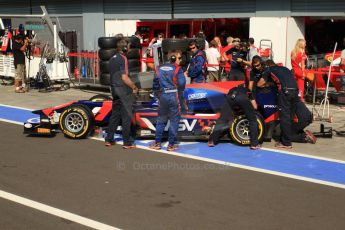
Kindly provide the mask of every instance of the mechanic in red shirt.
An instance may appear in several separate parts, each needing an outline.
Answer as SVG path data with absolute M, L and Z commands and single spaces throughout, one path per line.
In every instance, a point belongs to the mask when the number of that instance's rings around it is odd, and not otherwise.
M 305 69 L 307 56 L 306 56 L 305 52 L 306 42 L 304 39 L 298 39 L 294 48 L 291 53 L 291 63 L 294 75 L 295 80 L 296 80 L 299 92 L 299 96 L 304 103 L 304 88 L 306 73 Z

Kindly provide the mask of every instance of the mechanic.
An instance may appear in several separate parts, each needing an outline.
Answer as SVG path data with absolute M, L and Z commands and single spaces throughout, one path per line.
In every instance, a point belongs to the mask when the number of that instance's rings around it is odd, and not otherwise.
M 292 142 L 308 142 L 315 143 L 317 138 L 309 131 L 304 132 L 303 129 L 312 122 L 312 115 L 298 96 L 298 89 L 297 84 L 291 72 L 288 68 L 282 66 L 278 66 L 271 60 L 267 60 L 265 64 L 267 67 L 262 74 L 262 78 L 258 81 L 257 86 L 260 87 L 266 87 L 275 86 L 278 93 L 277 96 L 277 102 L 279 110 L 279 114 L 281 133 L 280 142 L 276 143 L 276 147 L 280 148 L 291 149 L 292 147 Z M 292 124 L 294 115 L 295 113 L 298 119 L 298 123 Z
M 156 126 L 156 131 L 155 142 L 150 145 L 150 148 L 158 150 L 161 149 L 162 136 L 166 125 L 168 121 L 170 121 L 168 143 L 167 151 L 174 151 L 179 147 L 176 145 L 177 135 L 180 117 L 180 107 L 179 96 L 184 89 L 185 88 L 186 80 L 183 72 L 179 65 L 182 58 L 182 52 L 178 51 L 173 51 L 168 53 L 168 57 L 170 62 L 157 67 L 153 82 L 153 89 L 154 93 L 159 99 L 158 116 Z
M 26 73 L 25 62 L 25 53 L 29 44 L 29 39 L 24 36 L 25 35 L 19 34 L 18 35 L 14 37 L 14 41 L 12 47 L 14 60 L 15 72 L 15 80 L 14 84 L 16 93 L 25 93 L 25 77 Z
M 217 120 L 214 128 L 209 138 L 208 145 L 209 147 L 213 147 L 216 145 L 226 129 L 228 128 L 230 120 L 233 120 L 234 116 L 233 110 L 239 107 L 243 110 L 249 122 L 249 128 L 250 132 L 249 132 L 251 144 L 249 148 L 253 150 L 260 149 L 261 147 L 258 141 L 258 125 L 255 111 L 257 108 L 256 102 L 252 96 L 252 93 L 246 88 L 242 86 L 238 86 L 230 90 L 227 95 L 225 102 L 221 109 L 220 116 Z
M 252 58 L 252 68 L 250 73 L 250 77 L 248 85 L 248 89 L 253 93 L 254 98 L 256 94 L 257 84 L 258 82 L 262 76 L 262 74 L 265 69 L 265 64 L 261 57 L 257 55 Z
M 138 91 L 138 89 L 135 85 L 130 78 L 128 74 L 128 62 L 125 54 L 127 51 L 127 47 L 128 45 L 125 39 L 120 37 L 117 42 L 117 51 L 114 56 L 110 59 L 109 64 L 109 70 L 111 77 L 111 88 L 113 100 L 112 106 L 112 114 L 109 123 L 107 133 L 105 140 L 105 145 L 110 146 L 115 144 L 114 137 L 115 132 L 121 120 L 122 126 L 123 148 L 126 149 L 135 148 L 134 141 L 135 140 L 133 127 L 131 124 L 131 120 L 133 112 L 134 96 Z
M 299 95 L 302 101 L 304 101 L 304 87 L 306 74 L 307 74 L 305 70 L 307 57 L 305 53 L 306 41 L 303 39 L 298 39 L 296 43 L 294 48 L 291 53 L 291 63 L 294 75 L 295 80 L 296 80 L 299 91 Z
M 192 85 L 194 83 L 203 83 L 205 82 L 206 72 L 206 60 L 205 53 L 201 50 L 199 50 L 199 48 L 198 44 L 196 40 L 193 40 L 189 42 L 189 49 L 192 53 L 192 54 L 188 68 L 188 72 L 187 76 L 190 77 Z
M 240 42 L 234 42 L 234 47 L 230 49 L 223 54 L 223 58 L 227 61 L 231 63 L 231 69 L 229 75 L 229 80 L 240 81 L 245 80 L 245 71 L 244 69 L 245 65 L 251 66 L 251 62 L 246 60 L 247 54 L 247 53 L 242 50 L 242 46 Z

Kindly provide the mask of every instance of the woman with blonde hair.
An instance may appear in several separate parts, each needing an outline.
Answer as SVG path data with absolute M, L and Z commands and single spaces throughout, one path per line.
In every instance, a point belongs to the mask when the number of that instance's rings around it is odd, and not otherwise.
M 304 101 L 304 85 L 305 81 L 306 73 L 305 69 L 307 56 L 306 57 L 305 51 L 306 43 L 305 39 L 298 39 L 294 48 L 291 53 L 291 63 L 294 75 L 294 77 L 297 83 L 301 100 Z

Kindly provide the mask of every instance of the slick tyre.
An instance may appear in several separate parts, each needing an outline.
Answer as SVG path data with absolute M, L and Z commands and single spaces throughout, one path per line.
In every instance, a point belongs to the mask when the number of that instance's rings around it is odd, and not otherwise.
M 230 136 L 234 143 L 239 144 L 237 145 L 245 146 L 250 145 L 249 128 L 249 122 L 245 115 L 236 116 L 233 122 L 230 126 L 229 131 Z M 258 139 L 259 143 L 262 143 L 264 139 L 264 131 L 265 133 L 264 126 L 264 121 L 261 115 L 257 114 L 258 132 Z
M 88 107 L 81 105 L 73 105 L 68 107 L 64 110 L 60 116 L 60 118 L 59 125 L 62 132 L 64 133 L 65 137 L 67 137 L 73 139 L 82 139 L 87 137 L 89 133 L 93 126 L 93 115 L 91 111 Z
M 98 102 L 100 102 L 112 100 L 112 98 L 110 96 L 102 94 L 97 94 L 99 95 L 96 95 L 90 98 L 89 101 Z
M 98 40 L 98 46 L 102 49 L 115 49 L 116 47 L 116 43 L 117 41 L 115 37 L 100 37 Z
M 162 42 L 162 48 L 164 53 L 168 53 L 170 51 L 177 50 L 181 50 L 182 52 L 186 52 L 188 49 L 188 40 L 186 39 L 181 39 L 171 38 L 169 39 L 164 39 Z
M 98 53 L 99 57 L 102 61 L 107 61 L 115 55 L 116 51 L 116 49 L 100 49 Z
M 100 68 L 100 72 L 103 73 L 109 73 L 109 61 L 100 61 L 99 68 Z
M 106 73 L 103 73 L 100 75 L 99 82 L 101 85 L 110 85 L 110 74 Z

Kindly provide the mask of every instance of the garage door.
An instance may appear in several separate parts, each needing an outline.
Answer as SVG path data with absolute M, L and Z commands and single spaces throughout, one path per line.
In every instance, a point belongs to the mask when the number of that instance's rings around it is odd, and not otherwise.
M 232 0 L 225 1 L 219 0 L 201 0 L 197 1 L 179 0 L 174 0 L 174 9 L 173 7 L 174 14 L 174 18 L 223 18 L 244 17 L 248 17 L 255 16 L 256 4 L 256 0 L 240 0 L 242 1 Z
M 104 0 L 103 4 L 105 16 L 105 19 L 171 19 L 171 9 L 172 5 L 171 0 L 164 1 L 160 0 L 148 0 L 146 1 L 138 0 L 118 1 L 110 0 Z
M 343 0 L 328 0 L 330 1 L 324 0 L 292 0 L 291 3 L 291 15 L 294 16 L 345 16 L 345 1 Z
M 72 0 L 74 1 L 68 0 L 31 0 L 32 4 L 32 9 L 34 14 L 41 14 L 42 12 L 39 6 L 44 5 L 50 15 L 58 14 L 61 15 L 81 15 L 83 6 L 82 4 L 82 0 Z

